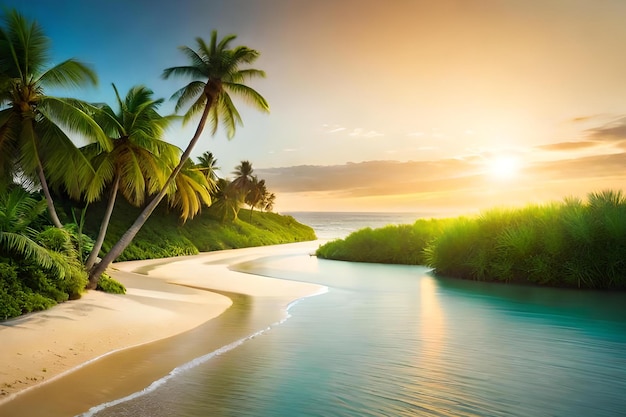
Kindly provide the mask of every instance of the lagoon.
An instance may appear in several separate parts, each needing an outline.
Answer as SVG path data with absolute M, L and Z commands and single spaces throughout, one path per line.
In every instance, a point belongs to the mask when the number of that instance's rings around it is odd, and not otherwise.
M 290 319 L 235 347 L 187 369 L 147 393 L 89 415 L 104 416 L 536 416 L 624 416 L 626 406 L 626 294 L 529 287 L 463 281 L 432 276 L 427 268 L 416 266 L 362 264 L 323 260 L 310 256 L 316 245 L 304 245 L 301 253 L 276 253 L 230 266 L 247 273 L 321 284 L 329 288 L 327 293 L 302 300 L 290 308 Z

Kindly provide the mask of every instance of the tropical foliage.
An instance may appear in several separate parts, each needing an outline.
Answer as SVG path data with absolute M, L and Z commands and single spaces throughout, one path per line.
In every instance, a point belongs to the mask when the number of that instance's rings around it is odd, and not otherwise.
M 241 218 L 224 222 L 215 204 L 202 210 L 200 214 L 182 224 L 177 216 L 168 212 L 168 207 L 162 204 L 157 209 L 124 252 L 120 255 L 119 260 L 150 259 L 194 254 L 207 251 L 314 240 L 316 235 L 311 228 L 301 224 L 291 217 L 272 213 L 255 213 L 251 222 L 247 209 L 242 209 Z M 140 210 L 120 199 L 111 220 L 107 237 L 103 245 L 105 252 L 123 234 Z M 89 207 L 93 214 L 87 218 L 85 229 L 88 234 L 94 233 L 99 226 L 97 220 L 105 209 L 104 201 Z
M 163 117 L 156 110 L 163 100 L 153 98 L 153 92 L 144 86 L 132 87 L 123 100 L 120 96 L 117 88 L 113 85 L 117 103 L 117 112 L 106 104 L 97 104 L 92 111 L 94 119 L 111 140 L 113 147 L 109 152 L 97 143 L 84 147 L 83 152 L 91 162 L 97 174 L 89 185 L 87 192 L 87 200 L 93 200 L 103 195 L 103 190 L 108 186 L 108 203 L 94 247 L 85 265 L 87 269 L 91 269 L 101 248 L 118 192 L 130 203 L 136 206 L 142 205 L 148 195 L 155 194 L 163 188 L 171 168 L 177 161 L 180 152 L 178 148 L 162 140 L 165 129 L 172 120 L 172 117 Z M 187 217 L 189 212 L 184 212 Z
M 559 203 L 532 205 L 517 209 L 492 209 L 476 217 L 435 220 L 431 223 L 420 220 L 413 225 L 384 229 L 380 231 L 359 231 L 342 241 L 331 242 L 318 248 L 317 256 L 336 259 L 397 263 L 423 263 L 434 268 L 436 274 L 476 280 L 507 282 L 583 288 L 626 289 L 626 199 L 621 191 L 608 190 L 589 194 L 586 203 L 578 199 L 569 198 Z
M 126 248 L 167 193 L 167 189 L 186 164 L 207 123 L 211 126 L 211 133 L 215 134 L 220 124 L 224 126 L 228 139 L 233 137 L 237 126 L 243 122 L 231 98 L 231 94 L 239 96 L 262 111 L 269 111 L 268 103 L 258 92 L 245 84 L 249 79 L 266 75 L 262 70 L 241 67 L 253 63 L 259 56 L 258 52 L 245 46 L 230 47 L 230 43 L 237 37 L 230 34 L 218 42 L 217 32 L 213 30 L 209 45 L 201 38 L 196 38 L 197 50 L 185 46 L 180 48 L 190 61 L 189 65 L 167 68 L 164 72 L 164 79 L 172 76 L 192 79 L 187 85 L 176 92 L 173 96 L 177 101 L 176 112 L 188 107 L 183 120 L 188 121 L 196 115 L 201 114 L 196 131 L 182 155 L 178 164 L 171 173 L 164 188 L 150 201 L 135 221 L 103 258 L 90 272 L 90 287 L 95 287 L 100 276 L 106 269 Z
M 79 198 L 93 176 L 93 168 L 68 136 L 67 132 L 78 133 L 88 139 L 97 140 L 103 149 L 110 149 L 110 142 L 85 109 L 85 104 L 78 100 L 47 95 L 45 89 L 75 87 L 97 84 L 96 74 L 86 65 L 75 59 L 69 59 L 50 67 L 50 43 L 37 23 L 29 21 L 16 11 L 8 11 L 4 20 L 4 26 L 0 28 L 0 107 L 0 178 L 4 185 L 19 177 L 40 187 L 46 197 L 48 210 L 53 223 L 58 229 L 62 227 L 50 193 L 50 187 L 59 187 L 75 198 Z
M 37 195 L 32 195 L 18 187 L 12 187 L 7 193 L 0 195 L 0 320 L 32 311 L 44 309 L 71 298 L 79 297 L 87 282 L 87 275 L 82 265 L 77 248 L 79 239 L 68 230 L 47 226 L 42 214 L 46 211 L 46 202 Z

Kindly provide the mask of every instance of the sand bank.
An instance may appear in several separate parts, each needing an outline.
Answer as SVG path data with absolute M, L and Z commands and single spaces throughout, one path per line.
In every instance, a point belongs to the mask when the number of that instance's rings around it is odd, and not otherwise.
M 317 245 L 309 243 L 222 251 L 187 257 L 116 263 L 112 275 L 126 286 L 128 291 L 126 295 L 114 295 L 91 291 L 78 300 L 65 303 L 48 310 L 0 323 L 0 344 L 3 350 L 0 359 L 0 414 L 19 398 L 41 389 L 37 387 L 54 385 L 76 373 L 71 371 L 82 364 L 113 352 L 182 334 L 198 327 L 220 315 L 232 305 L 232 299 L 222 294 L 237 293 L 259 300 L 268 299 L 277 300 L 283 308 L 291 301 L 320 291 L 321 287 L 315 285 L 288 281 L 235 272 L 228 269 L 229 265 L 269 255 L 312 252 Z M 146 385 L 139 377 L 136 384 L 131 383 L 129 388 L 140 389 Z M 220 344 L 220 335 L 216 335 L 214 343 Z M 56 378 L 53 384 L 44 383 Z

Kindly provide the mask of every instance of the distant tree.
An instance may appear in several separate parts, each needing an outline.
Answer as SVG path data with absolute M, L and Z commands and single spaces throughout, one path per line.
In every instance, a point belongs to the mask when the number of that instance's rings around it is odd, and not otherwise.
M 239 165 L 235 167 L 235 169 L 232 173 L 235 177 L 232 182 L 233 187 L 238 190 L 242 195 L 245 200 L 251 188 L 253 177 L 253 171 L 252 164 L 248 161 L 242 161 Z
M 218 176 L 216 171 L 220 169 L 217 165 L 217 160 L 211 152 L 204 152 L 198 159 L 196 166 L 207 178 L 211 182 L 217 184 Z
M 106 136 L 85 109 L 85 103 L 75 99 L 54 97 L 45 93 L 46 88 L 60 88 L 76 87 L 98 83 L 94 72 L 84 64 L 74 59 L 69 59 L 47 68 L 50 61 L 50 42 L 37 22 L 27 20 L 16 10 L 6 12 L 3 25 L 0 29 L 0 105 L 6 108 L 0 110 L 0 182 L 11 182 L 15 176 L 23 176 L 40 185 L 45 196 L 50 217 L 55 227 L 62 228 L 50 191 L 51 184 L 61 185 L 72 198 L 79 198 L 93 175 L 93 168 L 65 132 L 75 132 L 90 140 L 97 140 L 103 148 L 108 150 L 111 146 Z
M 265 180 L 259 180 L 257 176 L 252 176 L 252 180 L 248 188 L 249 190 L 245 197 L 245 201 L 250 207 L 250 220 L 252 219 L 252 215 L 254 208 L 262 203 L 264 197 L 267 192 L 267 189 L 265 185 Z
M 208 120 L 211 127 L 211 133 L 215 134 L 220 123 L 225 127 L 228 139 L 234 136 L 237 124 L 241 124 L 241 118 L 231 98 L 230 93 L 239 95 L 262 111 L 269 111 L 269 104 L 259 93 L 243 83 L 252 78 L 265 76 L 264 71 L 247 68 L 242 70 L 241 66 L 253 63 L 259 56 L 258 52 L 245 46 L 229 48 L 230 43 L 235 39 L 236 35 L 228 35 L 218 42 L 217 32 L 213 30 L 209 45 L 201 38 L 196 39 L 197 51 L 185 46 L 180 48 L 190 61 L 190 65 L 167 68 L 163 74 L 166 79 L 172 76 L 191 78 L 191 82 L 176 92 L 173 97 L 177 99 L 176 112 L 191 103 L 184 117 L 184 121 L 188 121 L 193 117 L 201 113 L 197 128 L 182 156 L 168 179 L 166 187 L 151 201 L 127 231 L 100 262 L 90 271 L 90 283 L 96 283 L 99 277 L 130 243 L 167 192 L 167 188 L 187 162 Z
M 218 182 L 217 189 L 212 206 L 213 209 L 218 215 L 222 221 L 235 220 L 237 219 L 240 208 L 244 203 L 242 195 L 232 184 L 233 183 L 225 179 L 219 179 Z
M 268 193 L 264 196 L 263 203 L 263 209 L 268 212 L 272 212 L 274 208 L 276 197 L 274 193 Z

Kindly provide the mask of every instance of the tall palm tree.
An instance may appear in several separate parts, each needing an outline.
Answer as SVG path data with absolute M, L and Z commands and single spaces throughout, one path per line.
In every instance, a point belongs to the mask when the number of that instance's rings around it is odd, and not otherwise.
M 74 59 L 69 59 L 49 68 L 50 42 L 36 22 L 27 20 L 16 11 L 8 11 L 4 19 L 4 26 L 0 28 L 0 107 L 0 173 L 6 182 L 20 174 L 39 184 L 46 198 L 48 210 L 53 224 L 57 227 L 62 228 L 49 189 L 50 183 L 63 186 L 71 197 L 78 198 L 93 174 L 93 169 L 65 132 L 76 132 L 87 138 L 97 140 L 104 149 L 111 149 L 107 137 L 89 115 L 83 103 L 78 100 L 45 95 L 45 88 L 76 87 L 97 83 L 97 76 L 88 66 Z
M 209 45 L 202 39 L 197 37 L 197 51 L 185 46 L 180 48 L 190 61 L 190 65 L 167 68 L 163 75 L 166 79 L 172 76 L 191 78 L 191 82 L 176 92 L 173 97 L 177 99 L 176 112 L 191 103 L 184 117 L 184 121 L 188 121 L 196 115 L 201 114 L 196 130 L 181 158 L 168 179 L 167 184 L 145 208 L 136 220 L 98 265 L 90 271 L 90 286 L 96 284 L 101 274 L 122 252 L 127 247 L 167 192 L 168 185 L 173 181 L 189 158 L 208 121 L 211 127 L 211 133 L 216 134 L 220 122 L 224 126 L 229 139 L 233 137 L 238 124 L 242 123 L 241 118 L 231 98 L 231 93 L 242 97 L 262 111 L 269 111 L 269 104 L 259 93 L 243 83 L 252 78 L 265 76 L 264 71 L 248 68 L 241 68 L 241 66 L 253 63 L 259 56 L 258 52 L 245 46 L 230 48 L 230 44 L 237 36 L 229 35 L 217 42 L 217 32 L 213 30 Z
M 165 184 L 167 176 L 178 159 L 180 149 L 160 139 L 168 125 L 174 118 L 161 116 L 157 111 L 163 99 L 153 99 L 153 92 L 144 86 L 136 86 L 130 89 L 123 100 L 114 84 L 113 85 L 118 109 L 117 113 L 107 104 L 98 104 L 94 114 L 94 118 L 113 142 L 113 149 L 109 152 L 103 151 L 97 143 L 83 148 L 84 153 L 92 162 L 96 170 L 96 176 L 87 191 L 87 199 L 92 200 L 100 196 L 105 185 L 109 185 L 110 192 L 106 208 L 94 246 L 85 264 L 87 271 L 93 267 L 104 240 L 117 195 L 119 191 L 129 203 L 135 206 L 143 205 L 146 195 L 157 194 Z

